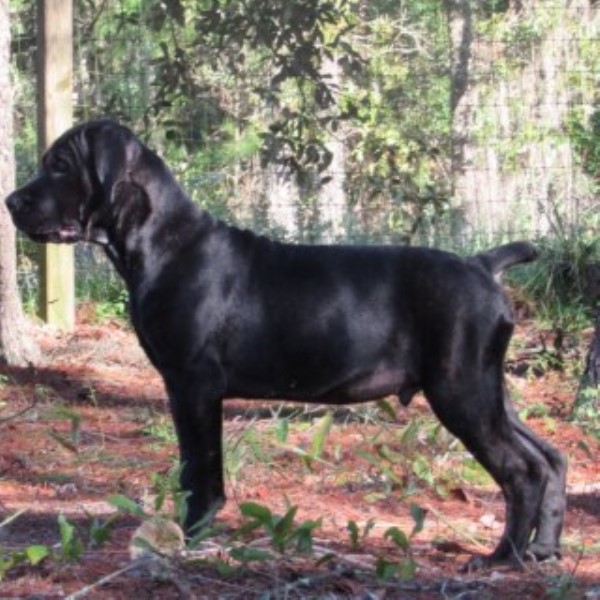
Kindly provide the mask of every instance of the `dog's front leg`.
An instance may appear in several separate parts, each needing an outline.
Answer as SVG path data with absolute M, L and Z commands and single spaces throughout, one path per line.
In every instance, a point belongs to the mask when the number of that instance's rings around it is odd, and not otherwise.
M 217 366 L 207 363 L 190 370 L 170 371 L 164 376 L 178 439 L 182 469 L 180 478 L 182 490 L 190 493 L 187 499 L 187 515 L 184 525 L 188 532 L 198 521 L 215 513 L 225 502 L 222 465 L 222 409 L 223 379 Z

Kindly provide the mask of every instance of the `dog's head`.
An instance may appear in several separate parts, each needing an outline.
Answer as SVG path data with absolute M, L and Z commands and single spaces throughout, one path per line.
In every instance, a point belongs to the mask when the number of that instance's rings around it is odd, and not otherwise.
M 34 240 L 39 242 L 72 243 L 80 241 L 102 241 L 102 223 L 111 217 L 115 202 L 123 202 L 123 190 L 128 186 L 139 192 L 141 188 L 131 180 L 130 174 L 140 159 L 143 148 L 130 130 L 110 120 L 98 120 L 88 122 L 70 129 L 54 142 L 42 159 L 40 170 L 35 178 L 7 197 L 6 203 L 16 226 Z

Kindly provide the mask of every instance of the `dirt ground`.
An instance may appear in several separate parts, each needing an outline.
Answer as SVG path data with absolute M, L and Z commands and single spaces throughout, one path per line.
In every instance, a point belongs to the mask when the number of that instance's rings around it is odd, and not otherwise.
M 538 334 L 530 325 L 521 326 L 512 347 L 509 380 L 513 398 L 530 426 L 563 450 L 569 457 L 568 502 L 562 560 L 541 564 L 526 563 L 521 570 L 502 568 L 467 574 L 462 569 L 473 553 L 491 551 L 503 528 L 503 501 L 496 487 L 468 460 L 458 444 L 438 428 L 422 398 L 404 410 L 391 400 L 396 417 L 374 407 L 338 411 L 330 423 L 322 410 L 301 410 L 296 418 L 285 420 L 290 405 L 232 400 L 226 403 L 225 426 L 228 503 L 215 519 L 220 531 L 187 554 L 152 559 L 150 552 L 134 564 L 130 556 L 131 538 L 142 521 L 131 515 L 114 516 L 109 538 L 101 544 L 90 533 L 91 522 L 116 514 L 108 498 L 118 493 L 147 507 L 153 503 L 152 474 L 167 474 L 177 457 L 162 382 L 144 358 L 132 333 L 119 323 L 87 324 L 67 335 L 40 328 L 39 337 L 46 359 L 45 366 L 27 369 L 0 369 L 0 519 L 0 549 L 6 562 L 33 545 L 43 545 L 52 555 L 34 565 L 25 559 L 1 568 L 0 598 L 357 598 L 372 599 L 395 598 L 600 598 L 600 445 L 568 419 L 577 382 L 570 372 L 533 368 L 543 363 Z M 296 523 L 322 519 L 313 533 L 313 553 L 306 556 L 289 547 L 282 555 L 273 549 L 269 535 L 258 530 L 236 539 L 242 521 L 240 503 L 253 501 L 281 515 L 291 506 L 297 506 Z M 425 511 L 424 527 L 410 539 L 408 549 L 399 547 L 385 532 L 394 525 L 409 535 L 413 527 L 411 504 Z M 274 557 L 240 564 L 227 553 L 233 540 L 255 550 L 269 551 Z M 385 577 L 385 565 L 415 565 L 414 577 Z M 58 519 L 62 513 L 73 526 L 78 547 L 60 537 Z M 583 362 L 583 344 L 572 348 L 572 363 Z M 357 524 L 358 538 L 349 535 L 348 522 Z

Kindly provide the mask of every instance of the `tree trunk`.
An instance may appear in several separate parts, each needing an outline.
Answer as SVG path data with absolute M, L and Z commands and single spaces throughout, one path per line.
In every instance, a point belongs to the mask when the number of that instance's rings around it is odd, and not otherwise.
M 321 241 L 329 243 L 338 241 L 344 237 L 345 231 L 345 222 L 347 210 L 347 200 L 345 190 L 346 142 L 344 138 L 343 125 L 339 126 L 337 133 L 332 135 L 326 146 L 332 157 L 329 167 L 319 174 L 320 179 L 327 179 L 328 181 L 319 187 L 317 200 L 320 228 L 323 232 Z M 339 92 L 342 87 L 342 71 L 336 59 L 324 58 L 322 69 L 322 74 L 327 77 L 337 103 L 339 100 Z
M 12 365 L 23 366 L 39 360 L 39 351 L 31 338 L 25 334 L 26 324 L 23 314 L 17 285 L 15 231 L 3 199 L 15 186 L 15 167 L 13 141 L 13 129 L 12 98 L 9 72 L 10 48 L 10 37 L 8 0 L 0 0 L 0 359 Z
M 600 408 L 600 311 L 597 312 L 595 326 L 595 330 L 586 359 L 584 372 L 580 380 L 576 396 L 574 407 L 575 410 L 585 407 L 590 406 L 596 411 Z
M 299 191 L 296 174 L 291 169 L 284 165 L 272 163 L 266 166 L 266 193 L 268 208 L 269 229 L 275 236 L 285 240 L 297 240 L 299 232 L 298 221 L 298 209 L 300 202 Z
M 470 160 L 468 142 L 473 106 L 469 94 L 471 80 L 473 32 L 473 13 L 470 0 L 446 0 L 445 4 L 447 13 L 451 51 L 450 73 L 451 77 L 450 106 L 452 123 L 451 140 L 451 168 L 453 184 L 454 205 L 452 209 L 452 235 L 457 243 L 468 233 L 470 214 L 474 207 L 464 206 L 465 197 L 473 203 L 477 198 L 471 198 L 461 190 L 466 165 Z
M 587 372 L 591 385 L 600 386 L 600 311 L 596 318 L 595 334 L 590 347 L 587 364 Z

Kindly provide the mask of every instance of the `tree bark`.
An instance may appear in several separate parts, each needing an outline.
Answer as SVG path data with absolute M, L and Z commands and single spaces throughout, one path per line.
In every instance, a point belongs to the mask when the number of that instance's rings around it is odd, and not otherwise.
M 587 355 L 583 374 L 581 377 L 575 399 L 573 410 L 575 414 L 579 409 L 591 407 L 596 413 L 600 407 L 600 311 L 598 311 L 596 317 L 594 334 Z
M 10 75 L 10 36 L 8 0 L 0 0 L 0 360 L 15 366 L 24 366 L 38 361 L 40 356 L 37 346 L 26 332 L 27 324 L 23 315 L 17 283 L 15 232 L 3 198 L 15 187 L 15 165 L 13 139 L 13 108 Z
M 329 243 L 338 241 L 344 237 L 345 231 L 345 222 L 347 210 L 347 199 L 345 191 L 346 143 L 344 136 L 343 123 L 336 134 L 332 134 L 326 146 L 332 157 L 330 165 L 319 176 L 321 180 L 328 178 L 327 182 L 320 186 L 317 197 L 317 201 L 319 216 L 319 225 L 323 232 L 321 241 Z M 335 98 L 339 103 L 339 92 L 342 87 L 342 71 L 336 59 L 325 58 L 322 67 L 322 74 L 327 77 Z
M 266 166 L 266 194 L 268 206 L 268 218 L 270 231 L 276 236 L 284 240 L 297 240 L 299 232 L 298 215 L 298 209 L 300 202 L 300 194 L 296 175 L 288 166 L 272 163 Z

